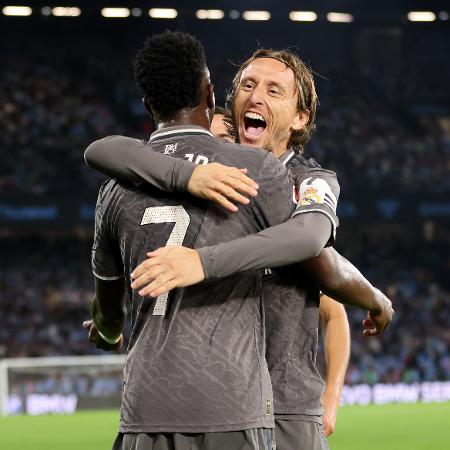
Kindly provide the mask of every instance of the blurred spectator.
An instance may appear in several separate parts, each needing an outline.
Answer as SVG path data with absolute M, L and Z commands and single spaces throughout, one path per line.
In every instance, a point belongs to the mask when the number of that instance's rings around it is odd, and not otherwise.
M 51 61 L 48 57 L 21 59 L 3 58 L 2 64 L 4 75 L 0 82 L 0 144 L 5 154 L 0 175 L 0 193 L 15 194 L 23 193 L 37 195 L 68 192 L 77 188 L 93 195 L 102 177 L 84 166 L 82 155 L 86 146 L 95 139 L 111 134 L 127 134 L 142 138 L 149 135 L 152 130 L 133 79 L 131 59 L 128 55 L 104 53 L 104 60 L 78 55 L 52 55 Z M 435 72 L 417 68 L 415 76 L 398 79 L 399 94 L 396 102 L 378 85 L 376 75 L 364 74 L 356 69 L 342 71 L 327 65 L 316 69 L 321 76 L 316 77 L 320 103 L 318 114 L 318 132 L 306 149 L 307 155 L 315 157 L 323 166 L 334 170 L 338 173 L 344 193 L 362 188 L 382 193 L 403 192 L 436 193 L 450 191 L 450 114 L 445 106 L 447 87 L 443 77 L 437 79 Z M 218 74 L 220 80 L 233 74 L 235 66 L 213 60 L 212 73 Z
M 375 285 L 385 291 L 392 300 L 396 311 L 395 321 L 381 338 L 364 339 L 361 334 L 364 312 L 353 308 L 347 308 L 352 332 L 352 355 L 347 377 L 347 383 L 412 382 L 450 379 L 450 332 L 447 326 L 450 321 L 450 291 L 445 268 L 448 257 L 445 253 L 445 246 L 438 243 L 433 244 L 433 259 L 421 257 L 432 250 L 430 245 L 423 242 L 412 242 L 400 243 L 394 239 L 385 241 L 383 246 L 377 246 L 368 238 L 355 242 L 343 253 L 349 256 Z M 82 321 L 89 317 L 89 307 L 93 292 L 93 282 L 89 262 L 90 242 L 68 239 L 52 241 L 40 238 L 25 240 L 5 240 L 1 243 L 6 255 L 1 261 L 0 290 L 0 347 L 4 350 L 0 357 L 71 355 L 91 354 L 100 352 L 88 343 Z M 407 247 L 416 254 L 416 258 L 409 258 Z

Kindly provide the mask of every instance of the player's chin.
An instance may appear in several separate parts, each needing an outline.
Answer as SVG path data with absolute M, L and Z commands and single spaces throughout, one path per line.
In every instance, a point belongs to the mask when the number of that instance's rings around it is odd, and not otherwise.
M 262 135 L 258 136 L 259 137 L 245 135 L 241 135 L 240 143 L 251 147 L 255 147 L 264 148 L 265 138 L 265 134 L 263 131 Z

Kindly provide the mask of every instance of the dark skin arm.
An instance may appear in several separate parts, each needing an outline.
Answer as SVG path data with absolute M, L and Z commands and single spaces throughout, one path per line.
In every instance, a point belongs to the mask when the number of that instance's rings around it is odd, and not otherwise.
M 391 303 L 383 293 L 371 285 L 371 283 L 363 276 L 355 266 L 332 248 L 326 248 L 316 257 L 302 263 L 302 266 L 305 272 L 324 293 L 341 303 L 358 307 L 368 311 L 368 317 L 364 322 L 365 329 L 364 336 L 371 336 L 381 334 L 391 322 L 394 312 L 392 308 Z
M 123 344 L 123 340 L 122 331 L 126 320 L 125 291 L 124 279 L 114 280 L 102 280 L 95 277 L 95 295 L 92 301 L 91 309 L 92 319 L 83 322 L 83 326 L 88 332 L 88 338 L 96 347 L 106 351 L 116 351 L 120 350 Z M 102 334 L 110 339 L 114 340 L 119 339 L 114 344 L 109 343 L 100 336 L 99 329 Z

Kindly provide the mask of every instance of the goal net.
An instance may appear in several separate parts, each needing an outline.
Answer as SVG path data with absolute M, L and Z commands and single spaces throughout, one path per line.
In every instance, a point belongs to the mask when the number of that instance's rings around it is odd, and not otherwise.
M 54 413 L 62 413 L 69 414 L 79 410 L 91 409 L 118 408 L 120 404 L 122 381 L 122 370 L 124 362 L 124 355 L 103 355 L 97 356 L 26 358 L 4 359 L 0 361 L 0 415 L 27 414 L 34 415 Z

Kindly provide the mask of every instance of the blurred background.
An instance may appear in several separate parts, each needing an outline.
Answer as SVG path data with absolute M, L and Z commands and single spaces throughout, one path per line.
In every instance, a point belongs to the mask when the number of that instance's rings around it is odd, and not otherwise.
M 89 345 L 80 323 L 89 316 L 89 306 L 93 293 L 90 259 L 96 193 L 103 177 L 84 166 L 83 151 L 91 141 L 112 133 L 147 138 L 152 130 L 133 79 L 132 60 L 146 36 L 166 29 L 188 31 L 198 37 L 205 46 L 218 104 L 224 104 L 225 95 L 239 64 L 258 47 L 293 48 L 314 70 L 319 99 L 317 132 L 304 151 L 323 166 L 337 172 L 341 187 L 337 249 L 392 299 L 396 312 L 395 321 L 382 338 L 362 339 L 361 332 L 364 313 L 347 307 L 352 327 L 352 355 L 342 402 L 353 404 L 450 400 L 450 235 L 447 229 L 450 221 L 450 6 L 447 1 L 348 0 L 344 1 L 205 1 L 136 2 L 101 1 L 41 2 L 24 0 L 19 7 L 1 2 L 0 15 L 0 358 L 4 358 L 0 385 L 3 413 L 69 412 L 81 407 L 116 406 L 120 387 L 120 356 L 106 364 L 97 363 L 99 352 Z M 95 355 L 83 369 L 76 358 L 63 369 L 60 356 Z M 53 357 L 40 365 L 21 358 Z M 49 407 L 45 395 L 54 396 Z

